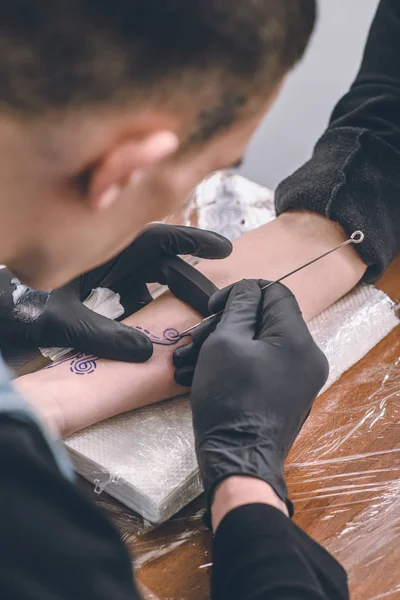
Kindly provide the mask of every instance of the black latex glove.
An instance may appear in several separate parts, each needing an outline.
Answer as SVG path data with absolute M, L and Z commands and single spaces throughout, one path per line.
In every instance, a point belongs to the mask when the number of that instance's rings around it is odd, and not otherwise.
M 168 285 L 168 273 L 160 266 L 164 257 L 188 254 L 207 259 L 226 258 L 233 248 L 227 239 L 215 233 L 194 228 L 158 224 L 145 229 L 128 248 L 107 263 L 74 280 L 67 285 L 50 293 L 17 287 L 12 275 L 7 269 L 0 270 L 0 348 L 69 347 L 105 358 L 134 362 L 144 362 L 151 357 L 153 349 L 152 343 L 146 335 L 132 328 L 96 314 L 81 303 L 95 287 L 106 287 L 120 294 L 125 316 L 135 312 L 150 302 L 152 298 L 145 283 L 157 282 Z
M 269 483 L 292 511 L 283 474 L 283 464 L 310 410 L 314 400 L 327 379 L 328 365 L 326 358 L 312 339 L 293 294 L 283 284 L 275 284 L 264 291 L 259 290 L 267 281 L 244 280 L 232 287 L 217 292 L 210 300 L 210 312 L 225 311 L 213 331 L 208 338 L 204 327 L 201 340 L 175 350 L 174 362 L 178 369 L 191 368 L 201 345 L 193 380 L 191 399 L 197 456 L 209 507 L 215 486 L 228 476 L 241 475 L 257 477 Z

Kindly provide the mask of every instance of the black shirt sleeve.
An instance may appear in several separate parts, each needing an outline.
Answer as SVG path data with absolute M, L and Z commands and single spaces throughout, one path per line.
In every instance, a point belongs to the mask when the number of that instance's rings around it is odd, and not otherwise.
M 380 276 L 400 249 L 400 2 L 396 0 L 381 0 L 369 34 L 360 70 L 350 90 L 339 102 L 334 110 L 327 130 L 317 143 L 312 157 L 307 163 L 279 185 L 276 192 L 276 203 L 277 215 L 289 210 L 306 209 L 319 213 L 341 224 L 348 235 L 357 230 L 362 230 L 366 236 L 364 242 L 355 247 L 368 267 L 364 280 L 372 282 Z
M 213 548 L 212 600 L 292 600 L 347 600 L 349 597 L 346 572 L 336 560 L 280 511 L 263 503 L 243 506 L 233 510 L 225 517 L 218 528 L 214 539 Z
M 61 473 L 47 442 L 36 423 L 23 423 L 3 413 L 0 417 L 0 550 L 1 558 L 0 581 L 0 597 L 9 600 L 23 599 L 28 600 L 79 600 L 138 600 L 139 596 L 134 583 L 129 555 L 120 538 L 119 533 L 95 505 L 70 481 Z
M 0 492 L 0 597 L 9 600 L 55 600 L 83 599 L 88 600 L 140 600 L 133 578 L 130 557 L 115 528 L 95 505 L 68 479 L 62 474 L 47 441 L 36 423 L 19 421 L 3 413 L 0 417 L 0 466 L 2 477 Z M 346 574 L 340 565 L 324 550 L 279 511 L 267 505 L 257 504 L 240 507 L 229 513 L 221 523 L 214 538 L 213 553 L 212 600 L 343 600 L 348 598 Z

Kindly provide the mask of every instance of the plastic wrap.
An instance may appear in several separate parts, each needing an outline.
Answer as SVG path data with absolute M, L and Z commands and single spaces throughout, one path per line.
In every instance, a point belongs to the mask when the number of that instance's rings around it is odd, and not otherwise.
M 75 434 L 66 443 L 72 452 L 78 472 L 95 484 L 97 492 L 106 491 L 151 522 L 163 522 L 197 496 L 201 491 L 193 445 L 193 437 L 189 404 L 186 397 L 119 416 Z M 330 368 L 329 386 L 388 334 L 398 323 L 392 302 L 384 293 L 369 286 L 362 286 L 349 294 L 310 323 L 310 328 L 317 342 L 328 357 Z M 240 177 L 217 173 L 199 186 L 194 196 L 200 226 L 216 230 L 232 239 L 245 232 L 274 218 L 273 199 L 271 192 Z
M 180 398 L 118 416 L 91 427 L 70 437 L 66 442 L 73 455 L 77 471 L 95 485 L 98 492 L 106 491 L 151 522 L 161 522 L 166 520 L 201 493 L 194 447 L 190 408 L 188 398 Z M 328 358 L 330 365 L 330 375 L 327 385 L 331 385 L 340 375 L 354 364 L 398 324 L 393 304 L 384 293 L 370 286 L 362 286 L 349 294 L 309 324 L 312 334 Z
M 398 327 L 379 343 L 397 324 L 394 305 L 385 294 L 370 287 L 363 287 L 349 295 L 312 322 L 311 328 L 318 342 L 328 355 L 331 368 L 329 385 L 344 373 L 317 401 L 287 461 L 286 471 L 290 495 L 295 505 L 295 521 L 342 562 L 349 574 L 352 600 L 400 599 L 399 541 L 400 517 L 400 437 L 399 418 L 400 396 L 400 333 Z M 154 526 L 103 492 L 107 491 L 144 513 L 149 518 L 162 520 L 188 502 L 201 491 L 194 456 L 190 412 L 187 400 L 182 398 L 115 418 L 72 437 L 68 442 L 80 470 L 91 482 L 90 487 L 98 504 L 109 514 L 120 529 L 123 538 L 133 552 L 144 597 L 152 600 L 207 599 L 211 561 L 210 536 L 202 522 L 202 498 L 198 499 L 162 525 Z M 274 218 L 272 193 L 239 177 L 216 174 L 200 186 L 189 200 L 184 212 L 173 217 L 170 222 L 191 224 L 214 229 L 233 238 Z M 343 373 L 376 345 L 379 344 L 349 372 Z
M 345 565 L 354 593 L 352 597 L 367 600 L 400 597 L 399 541 L 400 523 L 400 336 L 398 327 L 383 343 L 361 362 L 355 371 L 345 375 L 327 394 L 325 402 L 317 403 L 313 413 L 291 455 L 287 470 L 290 484 L 290 492 L 297 509 L 297 519 L 309 532 Z
M 398 327 L 382 342 L 317 400 L 313 410 L 287 462 L 286 471 L 290 494 L 295 506 L 295 522 L 329 550 L 348 570 L 351 600 L 395 600 L 400 597 L 399 541 L 400 521 L 400 439 L 399 429 L 400 395 L 400 335 Z M 211 537 L 203 525 L 201 497 L 162 526 L 142 529 L 141 520 L 120 504 L 105 495 L 98 499 L 118 525 L 125 541 L 134 555 L 139 579 L 147 591 L 143 597 L 158 600 L 177 598 L 207 599 L 211 563 Z M 377 318 L 379 313 L 365 312 L 364 317 Z
M 225 172 L 217 172 L 199 185 L 194 196 L 194 200 L 196 204 L 197 223 L 200 228 L 213 230 L 233 240 L 245 233 L 274 219 L 275 218 L 274 195 L 272 191 L 266 188 L 237 175 L 231 175 Z

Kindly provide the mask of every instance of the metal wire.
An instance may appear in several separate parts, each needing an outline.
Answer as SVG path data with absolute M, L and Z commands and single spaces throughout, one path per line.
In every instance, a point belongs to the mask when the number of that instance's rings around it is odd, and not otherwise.
M 355 231 L 350 237 L 349 239 L 315 258 L 314 259 L 287 273 L 278 279 L 269 283 L 260 289 L 264 290 L 276 283 L 278 283 L 292 275 L 298 272 L 341 248 L 350 244 L 358 244 L 363 242 L 365 235 L 360 231 Z M 213 319 L 221 315 L 223 311 L 210 315 L 194 325 L 180 333 L 179 335 L 173 343 L 178 342 L 181 338 L 186 336 L 203 323 Z

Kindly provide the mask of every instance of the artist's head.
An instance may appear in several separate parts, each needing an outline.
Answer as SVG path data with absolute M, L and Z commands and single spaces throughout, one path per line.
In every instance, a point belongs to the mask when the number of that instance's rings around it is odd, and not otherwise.
M 196 184 L 212 172 L 238 163 L 252 134 L 274 98 L 286 73 L 301 58 L 315 22 L 315 0 L 15 0 L 0 4 L 0 262 L 6 263 L 20 278 L 33 287 L 54 287 L 110 258 L 129 243 L 146 223 L 161 219 L 178 208 Z

